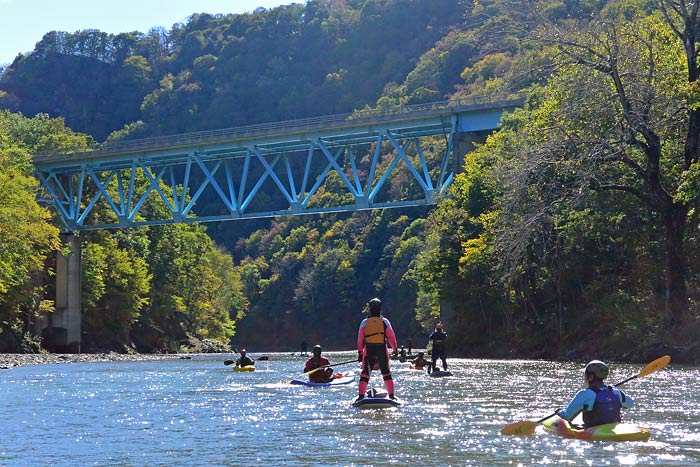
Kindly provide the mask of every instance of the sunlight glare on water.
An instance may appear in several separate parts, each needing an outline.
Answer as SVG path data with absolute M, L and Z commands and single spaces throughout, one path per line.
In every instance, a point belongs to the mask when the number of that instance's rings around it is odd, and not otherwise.
M 404 405 L 397 409 L 361 410 L 350 406 L 357 392 L 357 383 L 329 388 L 315 388 L 288 384 L 292 378 L 301 378 L 306 357 L 269 352 L 270 362 L 259 362 L 259 372 L 236 373 L 222 363 L 232 355 L 198 355 L 189 360 L 165 357 L 162 361 L 116 362 L 29 366 L 0 371 L 0 412 L 5 429 L 0 440 L 0 466 L 261 466 L 535 466 L 628 466 L 635 465 L 678 466 L 697 465 L 700 460 L 700 391 L 696 390 L 700 369 L 673 365 L 651 376 L 629 382 L 623 389 L 635 399 L 636 407 L 626 414 L 626 420 L 651 428 L 653 437 L 647 442 L 609 443 L 562 439 L 538 429 L 533 436 L 502 436 L 499 432 L 505 425 L 524 420 L 538 420 L 564 405 L 581 387 L 581 364 L 564 362 L 449 359 L 452 378 L 430 378 L 404 363 L 391 362 L 398 396 Z M 637 373 L 644 365 L 613 365 L 609 382 L 620 381 Z M 347 361 L 354 353 L 329 353 L 331 361 Z M 336 367 L 336 371 L 360 372 L 357 363 Z M 384 388 L 378 372 L 373 372 L 373 387 Z

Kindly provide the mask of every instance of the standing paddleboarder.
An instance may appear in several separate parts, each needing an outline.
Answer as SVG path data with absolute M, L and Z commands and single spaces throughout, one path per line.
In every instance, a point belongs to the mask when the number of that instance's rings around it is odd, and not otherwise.
M 362 362 L 362 368 L 358 391 L 358 401 L 364 398 L 370 380 L 371 370 L 377 364 L 383 376 L 384 383 L 390 399 L 395 399 L 394 390 L 394 384 L 390 370 L 387 340 L 393 351 L 393 355 L 398 355 L 398 350 L 396 336 L 390 322 L 381 315 L 382 302 L 377 298 L 372 298 L 368 304 L 370 316 L 362 321 L 359 328 L 357 341 L 358 361 Z
M 442 362 L 443 371 L 447 371 L 446 352 L 447 342 L 447 334 L 444 332 L 442 323 L 438 322 L 434 330 L 429 337 L 429 343 L 432 347 L 431 356 L 431 364 L 428 368 L 428 374 L 432 371 L 438 371 L 437 364 L 439 358 Z

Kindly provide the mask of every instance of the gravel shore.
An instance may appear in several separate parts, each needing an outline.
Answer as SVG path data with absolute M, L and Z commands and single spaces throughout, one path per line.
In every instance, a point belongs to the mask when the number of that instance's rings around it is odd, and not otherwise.
M 178 358 L 182 356 L 171 354 L 126 354 L 110 353 L 88 354 L 16 354 L 0 353 L 0 370 L 5 369 L 9 369 L 24 365 L 54 364 L 67 363 L 100 362 L 105 361 L 129 361 L 152 360 L 162 360 Z

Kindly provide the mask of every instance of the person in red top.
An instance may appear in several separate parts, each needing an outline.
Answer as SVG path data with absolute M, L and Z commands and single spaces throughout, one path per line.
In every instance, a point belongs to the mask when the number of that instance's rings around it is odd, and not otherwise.
M 387 341 L 393 350 L 393 355 L 398 355 L 398 350 L 396 336 L 390 322 L 381 315 L 381 302 L 378 298 L 374 298 L 368 302 L 370 316 L 362 321 L 359 328 L 357 341 L 358 361 L 362 362 L 362 368 L 358 391 L 358 400 L 364 399 L 372 370 L 377 364 L 383 376 L 384 383 L 390 398 L 395 400 L 394 385 L 390 369 Z
M 304 371 L 304 373 L 308 372 L 317 368 L 321 368 L 319 370 L 309 374 L 309 381 L 317 383 L 325 383 L 333 379 L 333 370 L 330 366 L 330 361 L 326 358 L 321 356 L 322 349 L 320 345 L 315 345 L 313 349 L 313 356 L 307 360 Z

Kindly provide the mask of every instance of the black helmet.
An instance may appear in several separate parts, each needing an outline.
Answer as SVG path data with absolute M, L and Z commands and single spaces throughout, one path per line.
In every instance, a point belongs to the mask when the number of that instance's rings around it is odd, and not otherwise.
M 380 312 L 382 303 L 380 299 L 376 298 L 372 298 L 368 303 L 370 312 Z
M 313 352 L 314 354 L 318 353 L 320 354 L 322 350 L 322 347 L 318 344 L 313 347 Z
M 603 362 L 598 360 L 593 360 L 588 363 L 585 368 L 585 374 L 591 374 L 596 378 L 602 381 L 607 377 L 609 373 L 609 369 L 607 365 Z

